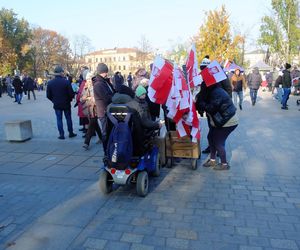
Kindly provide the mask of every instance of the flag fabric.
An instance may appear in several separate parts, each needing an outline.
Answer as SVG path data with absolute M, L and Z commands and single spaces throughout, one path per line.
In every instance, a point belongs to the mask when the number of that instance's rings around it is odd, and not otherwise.
M 231 63 L 231 60 L 230 62 L 227 58 L 224 64 L 224 70 L 226 70 L 230 67 Z
M 201 84 L 203 80 L 199 70 L 198 65 L 196 50 L 195 45 L 193 44 L 190 51 L 186 64 L 187 78 L 189 86 L 192 88 Z
M 204 69 L 201 72 L 202 77 L 207 87 L 212 85 L 223 80 L 227 78 L 226 74 L 225 73 L 218 62 L 217 61 L 213 61 Z
M 200 139 L 200 132 L 199 121 L 196 110 L 191 91 L 181 69 L 176 64 L 172 65 L 167 61 L 159 57 L 157 57 L 154 62 L 149 83 L 148 92 L 149 99 L 153 102 L 160 104 L 165 104 L 168 110 L 167 117 L 173 120 L 176 124 L 177 133 L 180 138 L 187 135 L 192 136 L 192 141 L 195 142 Z
M 173 71 L 173 67 L 171 63 L 164 59 L 158 56 L 157 56 L 154 61 L 153 65 L 149 82 L 148 92 L 148 96 L 151 101 L 155 103 L 161 104 L 165 104 L 169 95 L 172 85 Z

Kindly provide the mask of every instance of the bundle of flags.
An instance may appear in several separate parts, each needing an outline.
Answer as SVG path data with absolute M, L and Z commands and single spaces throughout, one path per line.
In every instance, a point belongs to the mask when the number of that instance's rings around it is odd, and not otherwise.
M 155 59 L 153 65 L 149 83 L 148 92 L 149 99 L 154 103 L 165 104 L 168 110 L 167 116 L 175 122 L 176 124 L 178 136 L 181 137 L 188 135 L 192 136 L 192 141 L 195 142 L 200 139 L 200 128 L 199 119 L 197 115 L 195 104 L 191 91 L 194 87 L 198 86 L 204 81 L 207 87 L 225 79 L 226 79 L 226 75 L 217 61 L 214 61 L 207 66 L 201 73 L 199 71 L 195 46 L 193 45 L 188 56 L 186 63 L 186 77 L 180 67 L 158 56 Z

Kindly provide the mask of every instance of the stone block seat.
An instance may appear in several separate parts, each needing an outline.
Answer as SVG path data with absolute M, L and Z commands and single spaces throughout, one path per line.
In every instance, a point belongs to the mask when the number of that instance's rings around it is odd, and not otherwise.
M 31 120 L 16 120 L 14 121 L 8 121 L 4 123 L 5 127 L 6 139 L 9 141 L 13 141 L 22 142 L 31 139 L 33 135 L 32 131 L 32 127 Z

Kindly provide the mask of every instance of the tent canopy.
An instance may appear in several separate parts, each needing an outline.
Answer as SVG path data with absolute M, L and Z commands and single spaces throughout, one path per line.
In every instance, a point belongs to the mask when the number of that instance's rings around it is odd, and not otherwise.
M 228 67 L 224 68 L 224 71 L 231 72 L 232 72 L 236 69 L 238 69 L 242 72 L 244 72 L 244 68 L 243 68 L 240 66 L 239 66 L 233 62 L 234 63 L 231 63 Z
M 251 65 L 251 69 L 255 68 L 256 67 L 260 70 L 267 71 L 272 70 L 272 67 L 267 64 L 266 63 L 262 61 L 258 61 L 257 63 L 252 66 Z

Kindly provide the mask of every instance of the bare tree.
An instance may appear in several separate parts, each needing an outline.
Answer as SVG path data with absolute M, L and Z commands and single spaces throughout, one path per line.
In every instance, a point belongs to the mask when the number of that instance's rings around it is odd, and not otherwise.
M 143 36 L 142 34 L 140 41 L 138 41 L 139 46 L 138 48 L 137 59 L 136 57 L 138 66 L 143 67 L 145 67 L 147 62 L 149 61 L 153 51 L 152 47 L 149 41 L 144 34 Z

